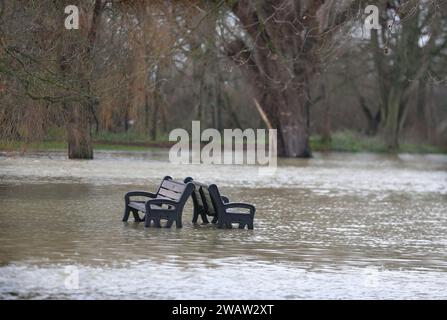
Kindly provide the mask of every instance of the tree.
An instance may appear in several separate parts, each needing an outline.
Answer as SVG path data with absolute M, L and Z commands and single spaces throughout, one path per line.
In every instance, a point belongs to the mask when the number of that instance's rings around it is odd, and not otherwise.
M 310 86 L 312 79 L 320 72 L 321 54 L 322 48 L 334 37 L 335 31 L 346 21 L 358 12 L 360 1 L 350 1 L 348 5 L 335 1 L 303 1 L 297 0 L 257 1 L 241 0 L 239 1 L 227 1 L 229 7 L 245 32 L 245 36 L 238 36 L 226 46 L 228 54 L 241 68 L 254 90 L 256 99 L 269 120 L 269 124 L 278 130 L 278 155 L 289 157 L 311 157 L 311 151 L 309 143 L 310 129 L 309 109 L 311 101 L 310 92 Z
M 330 130 L 358 130 L 372 135 L 380 131 L 387 140 L 390 150 L 396 149 L 401 131 L 407 133 L 425 118 L 425 123 L 439 126 L 440 130 L 425 130 L 428 138 L 441 135 L 445 127 L 443 101 L 445 96 L 447 13 L 445 1 L 385 0 L 363 2 L 359 0 L 327 1 L 296 0 L 218 1 L 189 0 L 179 1 L 144 0 L 34 1 L 19 0 L 0 3 L 0 138 L 29 142 L 36 140 L 64 138 L 68 142 L 70 158 L 93 158 L 92 131 L 119 133 L 130 131 L 126 138 L 134 136 L 143 141 L 159 138 L 158 134 L 175 127 L 188 127 L 191 120 L 200 119 L 205 125 L 221 129 L 229 125 L 243 128 L 260 126 L 278 129 L 279 156 L 296 157 L 311 157 L 309 142 L 310 130 L 319 129 L 326 140 L 330 140 Z M 373 31 L 363 38 L 359 36 L 364 21 L 360 16 L 367 4 L 376 4 L 380 7 L 382 29 Z M 80 30 L 65 30 L 64 25 L 64 7 L 68 4 L 80 7 Z M 386 24 L 394 19 L 391 31 Z
M 381 0 L 376 3 L 379 7 L 381 14 L 381 29 L 372 29 L 369 39 L 369 48 L 365 47 L 371 55 L 364 55 L 366 65 L 371 60 L 377 84 L 376 99 L 368 103 L 366 99 L 361 93 L 352 79 L 351 85 L 359 99 L 360 105 L 369 123 L 369 132 L 374 134 L 381 131 L 388 149 L 395 152 L 399 146 L 399 136 L 405 124 L 412 99 L 416 101 L 419 116 L 423 117 L 426 103 L 427 88 L 431 75 L 441 76 L 444 69 L 440 64 L 447 48 L 446 26 L 447 8 L 446 2 L 438 1 L 423 1 L 415 0 L 399 1 Z
M 65 126 L 69 159 L 91 159 L 93 155 L 91 128 L 94 108 L 99 102 L 93 91 L 92 84 L 94 49 L 101 23 L 101 17 L 105 4 L 104 0 L 97 0 L 93 2 L 80 1 L 52 1 L 13 3 L 7 5 L 8 14 L 7 23 L 1 23 L 1 38 L 0 73 L 9 79 L 12 87 L 17 86 L 20 99 L 34 101 L 34 104 L 43 104 L 48 106 L 48 113 L 62 113 L 65 118 L 57 124 Z M 64 25 L 64 8 L 69 5 L 77 5 L 80 10 L 80 30 L 65 30 Z M 12 121 L 9 126 L 17 126 Z
M 93 159 L 92 126 L 94 109 L 95 105 L 99 103 L 92 90 L 92 74 L 94 67 L 93 63 L 94 57 L 94 48 L 98 35 L 101 23 L 101 18 L 105 4 L 103 0 L 95 0 L 92 9 L 82 1 L 74 2 L 70 0 L 68 1 L 63 1 L 63 5 L 75 4 L 80 8 L 83 19 L 79 32 L 73 31 L 67 31 L 62 33 L 59 40 L 61 48 L 60 63 L 60 69 L 63 77 L 67 83 L 72 79 L 76 79 L 78 88 L 83 95 L 78 101 L 62 101 L 63 107 L 66 114 L 66 130 L 68 146 L 68 157 L 71 159 Z

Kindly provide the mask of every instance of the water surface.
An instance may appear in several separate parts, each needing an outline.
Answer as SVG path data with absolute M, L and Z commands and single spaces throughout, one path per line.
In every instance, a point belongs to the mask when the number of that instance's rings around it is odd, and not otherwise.
M 153 151 L 148 153 L 98 152 L 94 161 L 70 161 L 61 153 L 0 156 L 0 299 L 35 298 L 98 298 L 201 299 L 244 298 L 251 299 L 364 298 L 447 299 L 447 155 L 423 155 L 318 154 L 311 160 L 288 159 L 280 161 L 276 174 L 268 177 L 258 174 L 258 168 L 250 166 L 169 165 L 165 151 Z M 256 207 L 255 230 L 218 230 L 212 226 L 192 226 L 192 206 L 189 202 L 183 215 L 184 229 L 145 229 L 142 224 L 121 222 L 124 193 L 130 190 L 154 190 L 163 176 L 168 174 L 176 178 L 191 176 L 201 181 L 217 183 L 231 200 L 253 203 Z M 67 266 L 79 269 L 79 289 L 65 287 Z

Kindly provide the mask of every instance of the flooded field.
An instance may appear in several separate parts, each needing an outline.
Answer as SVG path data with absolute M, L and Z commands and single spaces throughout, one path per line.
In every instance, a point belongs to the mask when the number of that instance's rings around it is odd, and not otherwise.
M 250 166 L 169 165 L 166 151 L 144 153 L 98 152 L 94 161 L 68 161 L 64 153 L 32 154 L 26 156 L 0 155 L 0 299 L 89 298 L 202 299 L 319 299 L 360 298 L 447 299 L 447 156 L 427 155 L 316 154 L 314 159 L 306 160 L 290 159 L 280 161 L 276 173 L 271 176 L 258 175 L 258 168 Z M 168 229 L 144 228 L 143 224 L 121 222 L 124 193 L 131 190 L 154 191 L 165 174 L 180 179 L 191 176 L 200 181 L 217 184 L 231 200 L 253 203 L 257 208 L 254 230 L 218 230 L 211 226 L 196 226 L 192 224 L 192 205 L 190 200 L 183 214 L 184 227 Z M 79 282 L 77 288 L 67 286 L 68 269 L 77 271 Z

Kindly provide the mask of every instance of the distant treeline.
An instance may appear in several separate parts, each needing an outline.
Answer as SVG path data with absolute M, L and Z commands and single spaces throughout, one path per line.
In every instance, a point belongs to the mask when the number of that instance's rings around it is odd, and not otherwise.
M 289 157 L 311 157 L 310 135 L 318 135 L 324 143 L 330 141 L 333 132 L 348 130 L 383 139 L 389 151 L 397 151 L 401 141 L 447 146 L 447 1 L 438 0 L 368 1 L 303 1 L 297 0 L 269 1 L 223 1 L 61 0 L 42 0 L 38 1 L 0 1 L 0 139 L 5 140 L 35 142 L 56 135 L 67 141 L 70 158 L 93 158 L 92 136 L 96 133 L 131 133 L 155 141 L 165 138 L 173 128 L 190 128 L 192 120 L 200 120 L 203 128 L 278 128 L 278 154 Z M 79 8 L 79 30 L 67 30 L 64 25 L 67 15 L 64 10 L 69 4 Z M 379 9 L 379 28 L 365 28 L 365 7 L 372 4 Z

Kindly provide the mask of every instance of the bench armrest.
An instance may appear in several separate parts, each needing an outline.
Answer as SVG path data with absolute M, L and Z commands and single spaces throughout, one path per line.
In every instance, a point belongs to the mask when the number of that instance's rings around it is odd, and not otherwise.
M 226 209 L 235 208 L 241 208 L 248 209 L 250 210 L 250 214 L 253 215 L 255 214 L 255 210 L 256 210 L 254 206 L 250 204 L 242 203 L 227 203 L 223 205 L 226 211 Z
M 156 194 L 150 192 L 140 191 L 134 191 L 126 193 L 125 198 L 126 203 L 128 203 L 130 201 L 130 197 L 138 196 L 142 196 L 150 198 L 156 198 Z
M 172 200 L 166 199 L 154 199 L 146 202 L 146 209 L 148 210 L 152 209 L 149 207 L 152 205 L 156 205 L 160 206 L 163 205 L 167 205 L 176 207 L 178 204 L 178 202 Z
M 221 196 L 221 198 L 224 203 L 225 204 L 229 203 L 229 198 L 225 196 Z

